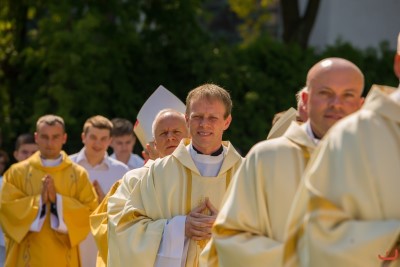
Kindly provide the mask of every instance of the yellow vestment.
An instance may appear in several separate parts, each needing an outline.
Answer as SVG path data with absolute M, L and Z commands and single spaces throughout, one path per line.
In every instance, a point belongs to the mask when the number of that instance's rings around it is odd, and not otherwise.
M 400 183 L 400 104 L 395 102 L 379 90 L 372 88 L 362 109 L 334 125 L 327 134 L 326 138 L 315 152 L 304 175 L 304 183 L 295 199 L 289 219 L 283 259 L 285 266 L 350 266 L 354 267 L 381 266 L 385 262 L 378 257 L 395 256 L 396 250 L 400 254 L 398 246 L 400 230 L 400 212 L 398 202 Z M 385 263 L 392 263 L 388 266 L 400 266 L 400 259 L 393 259 Z
M 172 155 L 156 161 L 151 166 L 146 176 L 138 182 L 125 206 L 123 213 L 116 230 L 120 252 L 121 264 L 141 266 L 154 266 L 166 222 L 175 216 L 187 214 L 207 198 L 218 210 L 221 206 L 224 194 L 233 175 L 242 162 L 242 158 L 228 141 L 222 144 L 228 149 L 217 177 L 205 177 L 201 175 L 184 144 L 183 139 Z M 205 242 L 197 242 L 190 239 L 186 261 L 186 266 L 197 266 L 199 256 Z
M 284 236 L 284 231 L 287 218 L 293 199 L 309 156 L 313 152 L 315 145 L 304 129 L 295 122 L 292 123 L 283 136 L 256 144 L 250 151 L 241 167 L 236 174 L 228 195 L 213 227 L 213 236 L 201 256 L 201 266 L 280 266 L 282 255 Z
M 4 174 L 1 196 L 0 220 L 6 237 L 6 259 L 5 266 L 15 267 L 22 266 L 40 267 L 45 266 L 80 266 L 78 245 L 89 234 L 89 215 L 97 205 L 97 198 L 86 171 L 81 167 L 73 163 L 63 151 L 62 153 L 62 162 L 56 167 L 43 167 L 39 151 L 26 160 L 15 164 Z M 31 225 L 37 217 L 40 205 L 42 186 L 42 179 L 48 173 L 53 179 L 57 194 L 62 197 L 62 216 L 67 229 L 67 233 L 62 233 L 52 229 L 50 223 L 50 211 L 48 206 L 44 224 L 39 232 L 30 231 Z
M 118 187 L 120 186 L 121 180 L 117 180 L 112 186 L 109 191 L 105 196 L 102 201 L 96 209 L 90 216 L 90 225 L 91 231 L 95 240 L 98 251 L 96 262 L 96 267 L 101 267 L 106 266 L 108 251 L 108 228 L 107 205 L 109 197 L 114 194 Z

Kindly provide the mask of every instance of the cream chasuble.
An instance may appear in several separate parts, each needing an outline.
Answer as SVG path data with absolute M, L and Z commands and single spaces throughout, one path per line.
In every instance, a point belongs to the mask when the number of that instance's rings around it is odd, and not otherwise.
M 127 172 L 122 179 L 115 182 L 103 200 L 94 212 L 90 215 L 90 224 L 92 233 L 99 251 L 97 256 L 96 267 L 108 266 L 107 265 L 109 250 L 113 252 L 110 254 L 118 260 L 118 248 L 114 240 L 110 237 L 114 235 L 115 230 L 111 231 L 109 230 L 115 228 L 113 223 L 110 227 L 109 217 L 114 221 L 119 219 L 125 203 L 137 182 L 142 177 L 146 174 L 149 167 L 154 161 L 148 160 L 144 166 Z M 109 206 L 109 212 L 106 211 Z M 115 264 L 114 266 L 120 266 Z
M 64 152 L 61 152 L 63 160 L 60 165 L 53 167 L 44 167 L 41 162 L 39 151 L 26 160 L 15 164 L 5 173 L 1 195 L 1 203 L 0 218 L 6 237 L 6 259 L 5 266 L 32 266 L 80 266 L 78 244 L 89 234 L 89 215 L 97 205 L 97 198 L 94 190 L 88 178 L 87 173 L 83 168 L 73 163 Z M 38 215 L 42 186 L 42 179 L 46 174 L 50 174 L 54 180 L 55 187 L 58 195 L 62 197 L 62 206 L 58 210 L 62 215 L 67 228 L 67 233 L 61 233 L 51 229 L 49 208 L 48 206 L 44 223 L 38 233 L 30 231 L 31 224 Z
M 291 107 L 281 116 L 271 128 L 267 136 L 267 140 L 283 136 L 283 135 L 289 127 L 291 125 L 292 121 L 296 121 L 298 111 L 295 108 Z
M 155 162 L 150 168 L 148 174 L 138 182 L 125 206 L 123 213 L 116 230 L 116 235 L 120 252 L 121 266 L 129 266 L 133 263 L 137 266 L 154 266 L 166 222 L 177 216 L 187 214 L 207 198 L 218 210 L 221 206 L 223 197 L 232 176 L 242 162 L 242 158 L 228 141 L 223 143 L 227 151 L 218 176 L 214 177 L 205 177 L 201 176 L 184 144 L 188 140 L 182 140 L 180 144 L 176 149 L 173 154 Z M 207 242 L 198 242 L 190 240 L 186 262 L 186 266 L 197 266 L 200 253 Z
M 280 266 L 282 256 L 284 229 L 290 207 L 309 156 L 313 152 L 315 145 L 305 131 L 296 122 L 292 122 L 290 126 L 283 136 L 258 143 L 251 149 L 241 167 L 234 177 L 231 189 L 213 227 L 213 237 L 201 255 L 201 266 L 230 266 Z
M 289 218 L 283 259 L 285 266 L 363 266 L 400 266 L 399 259 L 384 262 L 380 257 L 395 256 L 396 249 L 400 253 L 396 245 L 399 241 L 400 225 L 400 212 L 398 202 L 400 183 L 400 105 L 373 86 L 362 109 L 339 122 L 331 128 L 322 144 L 315 152 L 305 172 L 304 183 L 296 196 Z

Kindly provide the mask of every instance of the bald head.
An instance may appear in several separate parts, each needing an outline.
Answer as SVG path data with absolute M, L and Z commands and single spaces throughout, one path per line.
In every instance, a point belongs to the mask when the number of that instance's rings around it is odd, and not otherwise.
M 308 90 L 302 95 L 313 132 L 317 138 L 322 138 L 332 125 L 340 119 L 354 112 L 360 108 L 363 102 L 362 93 L 364 85 L 364 77 L 360 69 L 354 64 L 346 59 L 338 58 L 327 58 L 317 63 L 309 70 L 306 81 Z
M 363 90 L 364 84 L 364 76 L 360 69 L 353 63 L 345 59 L 341 58 L 327 58 L 320 61 L 313 66 L 309 71 L 307 77 L 307 87 L 312 90 L 313 86 L 320 83 L 322 79 L 326 79 L 335 80 L 335 83 L 338 84 L 354 83 L 354 90 L 358 92 L 360 96 Z
M 184 114 L 172 109 L 164 109 L 159 112 L 154 120 L 152 127 L 155 145 L 156 148 L 161 158 L 172 153 L 179 144 L 182 139 L 189 137 L 188 131 Z

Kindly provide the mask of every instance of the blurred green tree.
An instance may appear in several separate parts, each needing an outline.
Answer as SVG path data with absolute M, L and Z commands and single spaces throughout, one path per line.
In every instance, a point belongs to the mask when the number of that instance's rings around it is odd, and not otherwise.
M 0 7 L 0 127 L 3 140 L 2 146 L 12 153 L 16 135 L 28 131 L 33 132 L 37 118 L 47 113 L 54 113 L 65 117 L 69 139 L 65 148 L 68 153 L 76 152 L 82 146 L 80 136 L 84 122 L 88 117 L 98 114 L 111 118 L 122 117 L 135 121 L 136 115 L 144 102 L 161 83 L 184 101 L 189 90 L 203 83 L 212 82 L 220 85 L 230 91 L 234 103 L 233 121 L 225 136 L 244 154 L 256 143 L 266 138 L 274 114 L 295 105 L 295 94 L 304 84 L 308 68 L 321 58 L 331 56 L 340 56 L 355 62 L 365 73 L 367 90 L 374 83 L 397 85 L 392 71 L 393 53 L 384 42 L 379 49 L 359 50 L 341 41 L 319 53 L 310 48 L 304 49 L 300 42 L 283 43 L 272 38 L 264 32 L 241 42 L 234 42 L 225 35 L 213 32 L 214 27 L 204 22 L 211 21 L 213 9 L 202 8 L 210 1 L 190 0 L 122 0 L 96 1 L 61 0 L 56 2 L 48 0 L 29 1 L 15 0 L 2 0 Z M 229 0 L 234 10 L 238 10 L 241 5 L 239 0 Z M 255 12 L 252 8 L 240 11 L 247 15 Z M 259 5 L 270 3 L 262 0 Z M 225 13 L 227 6 L 222 5 L 222 9 Z M 241 0 L 248 4 L 252 1 Z

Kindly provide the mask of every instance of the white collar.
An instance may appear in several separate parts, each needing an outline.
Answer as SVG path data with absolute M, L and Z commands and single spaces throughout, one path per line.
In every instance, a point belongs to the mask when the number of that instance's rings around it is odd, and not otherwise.
M 198 153 L 193 147 L 192 143 L 190 143 L 187 147 L 188 151 L 192 157 L 192 158 L 195 162 L 208 163 L 215 163 L 220 162 L 223 160 L 226 153 L 226 148 L 225 146 L 221 146 L 223 147 L 223 151 L 220 155 L 216 156 L 207 155 Z
M 317 145 L 319 143 L 320 139 L 315 136 L 312 130 L 310 120 L 307 120 L 306 122 L 301 125 L 301 126 L 305 131 L 306 133 L 310 138 L 313 142 L 313 143 Z
M 41 161 L 44 167 L 54 167 L 60 165 L 62 161 L 62 156 L 61 154 L 58 158 L 54 159 L 47 159 L 41 158 Z
M 85 147 L 83 147 L 79 152 L 77 156 L 76 161 L 78 163 L 83 161 L 88 163 L 88 161 L 85 152 Z M 105 153 L 104 156 L 103 161 L 96 165 L 99 165 L 106 164 L 108 168 L 109 167 L 111 166 L 111 162 L 110 164 L 109 159 L 107 153 Z

